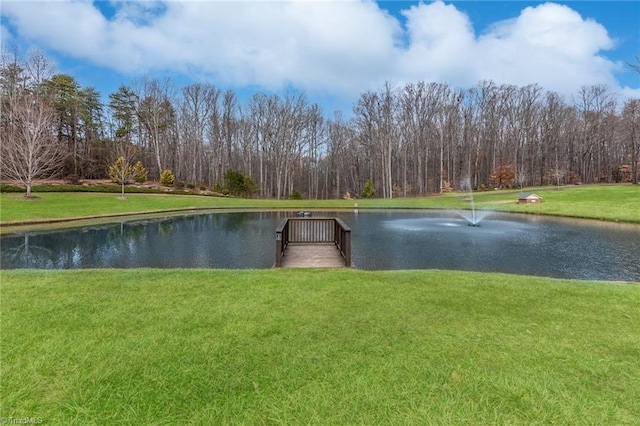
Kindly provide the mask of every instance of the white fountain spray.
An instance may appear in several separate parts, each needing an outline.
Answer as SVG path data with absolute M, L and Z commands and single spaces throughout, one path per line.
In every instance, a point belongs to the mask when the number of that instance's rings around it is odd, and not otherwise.
M 461 214 L 468 222 L 468 226 L 479 227 L 479 223 L 482 217 L 478 215 L 475 208 L 475 204 L 473 194 L 473 190 L 471 185 L 470 178 L 466 177 L 462 182 L 462 190 L 466 192 L 469 200 L 471 204 L 471 217 L 465 214 Z

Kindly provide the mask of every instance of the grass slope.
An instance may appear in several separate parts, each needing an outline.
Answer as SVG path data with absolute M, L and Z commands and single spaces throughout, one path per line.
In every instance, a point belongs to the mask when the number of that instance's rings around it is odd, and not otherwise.
M 38 417 L 48 424 L 227 424 L 636 424 L 640 416 L 640 345 L 639 326 L 640 287 L 503 275 L 437 271 L 277 270 L 262 271 L 142 270 L 0 271 L 2 304 L 0 411 L 4 417 Z
M 470 209 L 470 203 L 464 201 L 464 194 L 459 193 L 436 196 L 413 198 L 346 200 L 280 200 L 246 199 L 178 195 L 138 194 L 127 194 L 126 200 L 120 200 L 113 194 L 87 193 L 40 193 L 37 200 L 24 200 L 21 194 L 3 193 L 0 197 L 0 223 L 5 224 L 42 220 L 172 210 L 235 208 L 276 209 L 353 209 L 357 202 L 359 209 L 388 208 L 457 208 Z M 634 185 L 571 186 L 560 190 L 553 188 L 537 188 L 535 192 L 545 199 L 540 205 L 521 205 L 516 202 L 520 191 L 492 191 L 473 194 L 478 208 L 512 212 L 554 215 L 640 223 L 640 186 Z
M 625 222 L 631 222 L 640 223 L 640 185 L 590 185 L 565 188 L 559 190 L 547 188 L 535 192 L 543 197 L 543 202 L 539 204 L 520 205 L 516 204 L 505 204 L 500 210 L 515 212 L 525 211 L 527 213 L 574 217 Z

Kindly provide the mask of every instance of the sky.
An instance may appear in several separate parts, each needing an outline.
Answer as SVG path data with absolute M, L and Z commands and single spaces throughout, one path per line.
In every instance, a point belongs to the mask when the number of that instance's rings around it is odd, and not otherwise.
M 640 96 L 640 74 L 626 64 L 640 58 L 640 1 L 469 1 L 251 0 L 188 0 L 153 1 L 1 0 L 0 35 L 4 46 L 26 53 L 31 47 L 44 51 L 59 73 L 71 74 L 83 87 L 94 86 L 106 100 L 122 84 L 128 85 L 144 77 L 170 78 L 177 88 L 196 83 L 211 84 L 222 90 L 233 89 L 242 100 L 257 92 L 283 93 L 287 90 L 303 91 L 311 102 L 317 102 L 327 113 L 337 109 L 349 111 L 362 92 L 381 89 L 387 81 L 397 85 L 420 81 L 446 83 L 455 88 L 467 89 L 484 80 L 521 86 L 535 83 L 568 97 L 576 96 L 583 85 L 605 84 L 622 99 Z

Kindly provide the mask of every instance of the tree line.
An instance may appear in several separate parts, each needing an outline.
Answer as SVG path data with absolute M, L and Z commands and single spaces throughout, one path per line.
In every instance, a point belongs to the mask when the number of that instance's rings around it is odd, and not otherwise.
M 72 75 L 57 74 L 44 54 L 33 50 L 23 60 L 4 51 L 0 72 L 2 160 L 1 178 L 23 181 L 51 174 L 79 179 L 107 178 L 115 160 L 122 157 L 132 164 L 140 161 L 148 171 L 149 178 L 156 181 L 169 169 L 178 181 L 211 188 L 222 185 L 229 169 L 239 172 L 254 184 L 256 196 L 281 199 L 295 194 L 310 198 L 335 198 L 361 195 L 368 180 L 378 196 L 388 198 L 439 193 L 468 186 L 476 189 L 519 186 L 630 181 L 637 184 L 640 128 L 640 99 L 620 100 L 606 85 L 585 86 L 570 99 L 536 85 L 516 86 L 483 81 L 464 91 L 442 83 L 414 82 L 403 84 L 386 83 L 382 88 L 361 93 L 349 114 L 338 111 L 329 115 L 298 90 L 278 94 L 258 92 L 241 103 L 236 92 L 201 83 L 178 87 L 169 79 L 145 77 L 119 87 L 104 103 L 95 87 L 81 87 Z

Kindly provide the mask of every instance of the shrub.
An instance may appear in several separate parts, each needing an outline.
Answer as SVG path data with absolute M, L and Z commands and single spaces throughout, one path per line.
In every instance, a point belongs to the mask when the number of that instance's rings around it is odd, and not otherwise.
M 70 174 L 65 178 L 65 182 L 69 184 L 75 185 L 79 185 L 80 183 L 79 176 L 76 174 Z
M 346 191 L 342 198 L 348 200 L 352 200 L 356 198 L 350 193 L 352 192 Z
M 85 186 L 81 185 L 76 185 L 64 184 L 58 185 L 42 184 L 32 186 L 32 192 L 45 193 L 51 192 L 66 193 L 80 192 L 85 193 L 117 193 L 121 192 L 120 186 L 111 184 L 89 185 Z M 129 193 L 166 194 L 166 190 L 155 188 L 136 187 L 134 186 L 127 189 L 128 194 Z M 5 193 L 23 193 L 27 190 L 23 187 L 4 184 L 0 184 L 0 192 Z M 172 191 L 172 194 L 181 195 L 194 195 L 191 191 Z
M 160 179 L 160 183 L 164 186 L 172 186 L 175 180 L 175 175 L 168 169 L 167 169 L 162 172 Z
M 293 190 L 289 196 L 290 201 L 291 200 L 300 200 L 304 199 L 302 195 L 299 191 Z
M 221 182 L 215 182 L 213 186 L 213 191 L 217 193 L 222 193 L 224 188 L 222 186 L 220 183 Z
M 199 189 L 202 191 L 204 191 L 208 188 L 203 184 L 202 183 L 199 187 Z
M 22 192 L 26 192 L 26 190 L 27 189 L 16 186 L 7 184 L 0 184 L 0 192 L 5 193 L 12 193 L 16 192 L 18 193 Z
M 225 185 L 227 190 L 233 195 L 239 195 L 245 197 L 251 195 L 255 190 L 254 185 L 250 177 L 244 175 L 240 172 L 233 169 L 229 169 L 224 176 Z
M 174 188 L 179 189 L 183 189 L 185 186 L 185 182 L 181 180 L 174 182 Z
M 364 188 L 362 192 L 362 198 L 371 198 L 375 197 L 375 189 L 373 183 L 371 179 L 368 179 L 365 184 Z
M 498 165 L 490 177 L 491 179 L 491 183 L 496 187 L 502 189 L 506 188 L 510 188 L 514 186 L 516 174 L 514 166 L 507 164 L 502 163 Z
M 143 183 L 147 181 L 148 177 L 148 172 L 146 168 L 144 167 L 140 161 L 139 161 L 133 166 L 133 170 L 134 180 L 138 183 Z
M 193 189 L 195 188 L 195 184 L 191 183 L 187 183 L 186 186 L 189 189 Z

